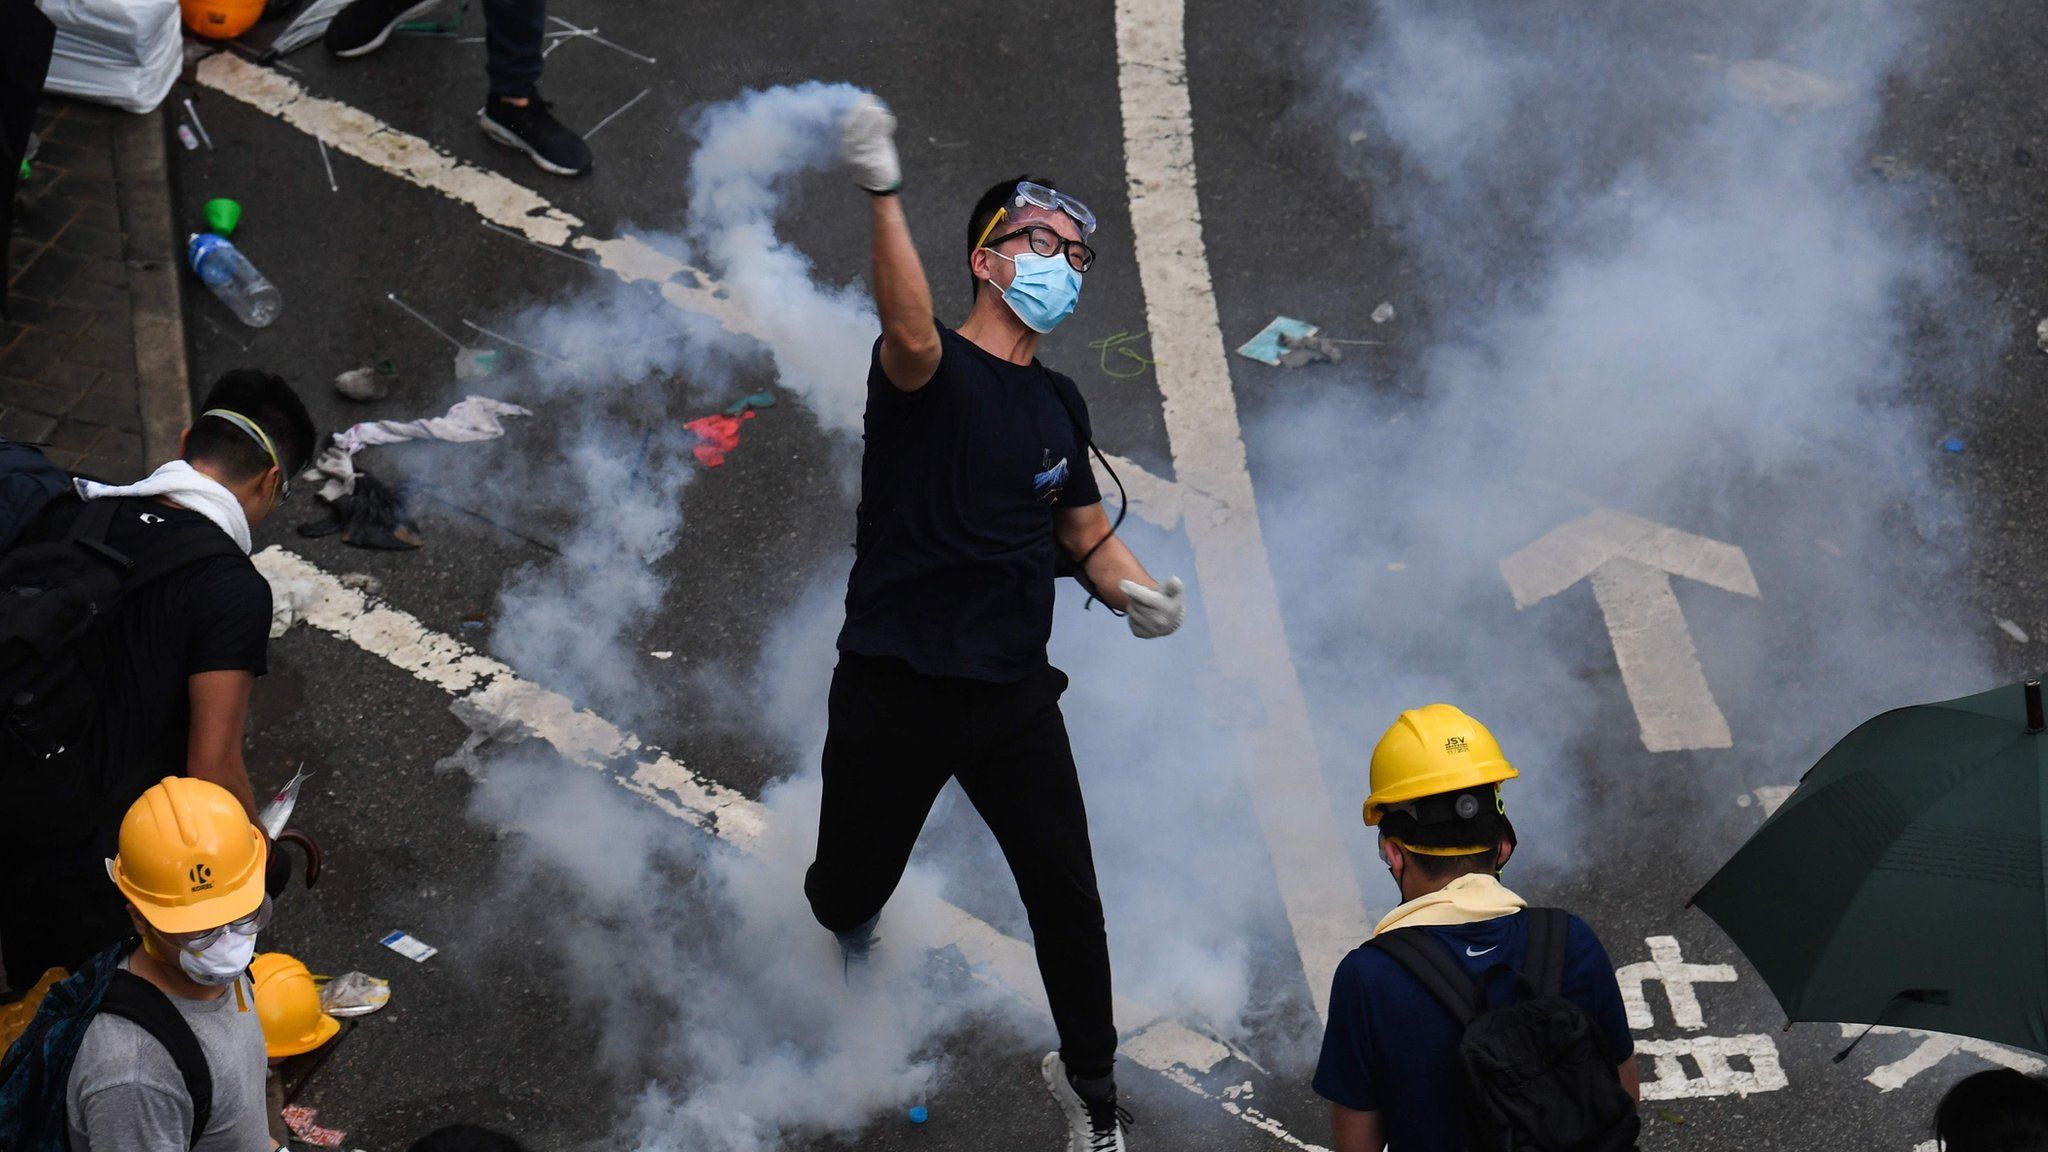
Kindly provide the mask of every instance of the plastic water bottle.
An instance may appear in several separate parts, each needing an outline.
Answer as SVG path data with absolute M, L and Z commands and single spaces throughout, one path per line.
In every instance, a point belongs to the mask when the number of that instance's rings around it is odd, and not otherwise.
M 281 294 L 230 241 L 217 234 L 195 234 L 190 238 L 188 252 L 189 263 L 202 282 L 246 324 L 253 327 L 266 327 L 278 317 L 282 306 Z

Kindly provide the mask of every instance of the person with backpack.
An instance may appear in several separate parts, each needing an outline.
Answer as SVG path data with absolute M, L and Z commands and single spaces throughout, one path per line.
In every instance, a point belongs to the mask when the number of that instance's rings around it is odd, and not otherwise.
M 1539 1149 L 1549 1152 L 1623 1152 L 1636 1146 L 1640 1089 L 1632 1039 L 1614 970 L 1600 941 L 1585 922 L 1558 909 L 1531 908 L 1498 880 L 1517 843 L 1499 785 L 1517 776 L 1490 731 L 1454 706 L 1439 703 L 1402 713 L 1373 750 L 1364 822 L 1379 829 L 1379 850 L 1404 899 L 1378 923 L 1373 938 L 1347 955 L 1336 970 L 1314 1090 L 1331 1103 L 1334 1152 L 1452 1152 Z
M 71 968 L 128 933 L 123 903 L 103 871 L 120 815 L 152 780 L 184 774 L 225 788 L 254 817 L 256 801 L 243 758 L 244 723 L 254 679 L 265 672 L 271 605 L 269 587 L 249 558 L 252 530 L 284 501 L 292 475 L 311 458 L 316 433 L 305 407 L 284 380 L 242 369 L 220 377 L 181 442 L 181 455 L 136 484 L 116 486 L 66 476 L 32 447 L 0 441 L 0 950 L 9 987 L 26 990 L 50 967 Z
M 1109 952 L 1080 783 L 1058 701 L 1069 680 L 1048 662 L 1055 579 L 1062 561 L 1141 638 L 1164 637 L 1183 623 L 1187 600 L 1179 580 L 1155 581 L 1113 530 L 1092 473 L 1086 405 L 1072 380 L 1046 369 L 1035 356 L 1040 339 L 1071 313 L 1095 254 L 1087 242 L 1097 223 L 1087 206 L 1043 179 L 1008 179 L 988 189 L 971 211 L 960 258 L 972 276 L 972 309 L 956 331 L 935 321 L 931 292 L 902 207 L 893 115 L 867 96 L 841 120 L 842 153 L 857 184 L 870 194 L 874 293 L 882 329 L 867 370 L 864 450 L 855 547 L 829 700 L 817 849 L 804 886 L 816 920 L 835 934 L 848 967 L 866 961 L 878 923 L 941 788 L 955 778 L 1000 843 L 1025 905 L 1060 1047 L 1041 1061 L 1041 1077 L 1066 1119 L 1068 1152 L 1123 1152 L 1128 1115 L 1117 1103 Z
M 120 822 L 117 856 L 102 863 L 119 889 L 134 936 L 90 958 L 43 999 L 29 1028 L 0 1062 L 0 1147 L 27 1152 L 272 1152 L 264 1092 L 267 1047 L 248 970 L 271 907 L 265 888 L 267 841 L 233 794 L 207 781 L 168 776 L 143 792 Z

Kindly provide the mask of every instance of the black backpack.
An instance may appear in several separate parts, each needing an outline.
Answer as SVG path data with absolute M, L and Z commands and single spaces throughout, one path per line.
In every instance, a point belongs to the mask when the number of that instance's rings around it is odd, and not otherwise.
M 119 966 L 140 943 L 132 937 L 93 956 L 75 973 L 51 988 L 25 1031 L 0 1059 L 0 1147 L 13 1152 L 64 1152 L 68 1147 L 66 1105 L 70 1075 L 91 1020 L 106 1013 L 133 1021 L 162 1045 L 180 1072 L 193 1107 L 190 1143 L 195 1145 L 211 1119 L 212 1079 L 203 1048 L 180 1012 L 158 988 Z
M 0 798 L 0 836 L 21 844 L 47 846 L 75 843 L 93 832 L 108 785 L 100 755 L 103 691 L 114 626 L 122 600 L 143 586 L 204 558 L 241 554 L 233 540 L 208 521 L 167 521 L 164 533 L 143 556 L 129 557 L 108 546 L 105 540 L 118 512 L 136 502 L 115 497 L 82 503 L 70 490 L 70 478 L 30 446 L 0 441 Z M 70 515 L 68 529 L 49 528 Z
M 1395 929 L 1367 942 L 1400 963 L 1448 1010 L 1464 1030 L 1456 1055 L 1464 1083 L 1471 1152 L 1632 1152 L 1640 1129 L 1635 1103 L 1621 1085 L 1615 1067 L 1600 1054 L 1587 1012 L 1561 995 L 1569 920 L 1561 909 L 1531 908 L 1525 967 L 1515 974 L 1515 1001 L 1503 1007 L 1489 1007 L 1484 992 L 1458 960 L 1421 931 Z

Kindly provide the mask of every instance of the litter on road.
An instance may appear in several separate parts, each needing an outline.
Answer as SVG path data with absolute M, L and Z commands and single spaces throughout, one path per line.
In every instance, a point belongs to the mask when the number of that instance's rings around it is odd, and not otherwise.
M 751 410 L 745 410 L 736 415 L 720 414 L 703 417 L 686 423 L 685 428 L 695 434 L 700 441 L 693 450 L 693 455 L 699 463 L 708 468 L 718 467 L 725 463 L 727 454 L 738 447 L 742 422 L 754 419 L 755 413 Z
M 393 931 L 379 941 L 382 945 L 403 956 L 416 962 L 423 962 L 437 954 L 438 949 L 403 931 Z
M 503 334 L 486 328 L 464 319 L 462 323 L 477 333 L 496 340 L 540 358 L 566 365 L 573 363 L 563 357 L 537 349 Z M 458 378 L 462 378 L 461 373 L 458 367 Z
M 314 136 L 316 142 L 331 192 L 338 192 L 338 185 L 335 178 L 330 158 L 322 138 Z
M 584 29 L 551 14 L 547 18 L 575 35 L 564 39 L 585 38 L 622 54 L 651 65 L 657 63 L 656 58 L 623 47 L 600 36 L 597 28 Z M 554 44 L 547 51 L 552 51 Z M 557 41 L 558 44 L 566 41 Z
M 1942 447 L 1945 451 L 1951 454 L 1960 454 L 1964 452 L 1966 446 L 1964 441 L 1958 438 L 1949 438 L 1943 442 Z
M 195 151 L 199 146 L 198 140 L 191 130 L 187 125 L 181 123 L 176 126 L 176 133 L 183 147 L 188 151 Z
M 583 138 L 587 140 L 619 116 L 631 108 L 647 95 L 652 89 L 643 89 L 639 94 L 605 117 L 583 134 Z
M 2018 624 L 2012 620 L 2000 617 L 1995 617 L 1995 622 L 2000 629 L 2017 642 L 2024 644 L 2029 642 L 2029 634 Z
M 1383 324 L 1395 318 L 1396 310 L 1390 302 L 1381 302 L 1370 315 L 1371 321 L 1375 324 Z
M 230 236 L 238 225 L 243 210 L 237 201 L 226 198 L 215 198 L 207 201 L 202 207 L 202 212 L 210 230 L 221 236 Z
M 320 1003 L 323 1011 L 338 1018 L 351 1018 L 375 1013 L 388 1004 L 391 994 L 389 981 L 357 971 L 353 971 L 331 978 L 315 978 L 320 984 Z
M 403 421 L 383 420 L 361 422 L 333 435 L 331 444 L 322 450 L 303 477 L 310 481 L 324 481 L 320 492 L 322 499 L 330 501 L 354 490 L 357 473 L 352 458 L 364 448 L 420 440 L 467 443 L 496 439 L 504 434 L 503 417 L 533 415 L 524 407 L 474 394 L 455 404 L 442 416 Z
M 352 369 L 339 374 L 334 381 L 335 390 L 344 398 L 357 402 L 372 402 L 384 399 L 389 393 L 391 380 L 395 374 L 395 369 L 387 359 L 374 366 Z
M 2043 353 L 2048 353 L 2048 318 L 2044 318 L 2039 323 L 2036 330 L 2037 346 Z
M 329 498 L 323 489 L 318 498 L 323 507 L 323 518 L 298 525 L 297 533 L 304 538 L 318 538 L 339 533 L 344 543 L 354 547 L 390 551 L 412 550 L 424 545 L 424 538 L 406 506 L 402 493 L 396 488 L 387 486 L 365 470 L 354 474 L 354 490 Z
M 469 347 L 442 329 L 431 320 L 396 296 L 395 293 L 387 292 L 387 299 L 389 300 L 461 351 Z
M 761 392 L 748 395 L 737 400 L 722 410 L 724 415 L 737 416 L 750 410 L 773 408 L 777 402 L 773 394 L 765 392 Z
M 1774 60 L 1746 60 L 1732 63 L 1726 68 L 1725 79 L 1728 90 L 1740 101 L 1782 113 L 1800 113 L 1824 109 L 1844 102 L 1854 95 L 1854 90 L 1842 83 Z
M 214 146 L 206 129 L 191 100 L 187 97 L 182 103 L 191 124 L 209 151 L 214 150 Z
M 299 1105 L 289 1105 L 282 1109 L 281 1115 L 287 1127 L 299 1141 L 316 1147 L 339 1148 L 345 1139 L 345 1131 L 321 1126 L 317 1122 L 317 1109 Z
M 1308 322 L 1284 316 L 1277 316 L 1252 338 L 1237 349 L 1238 355 L 1279 367 L 1288 346 L 1284 341 L 1315 335 L 1320 331 L 1319 327 Z
M 454 361 L 454 375 L 458 381 L 469 382 L 485 378 L 495 373 L 502 363 L 502 352 L 494 348 L 479 348 L 466 346 L 458 349 Z
M 1147 368 L 1155 366 L 1158 362 L 1143 355 L 1128 345 L 1149 337 L 1148 331 L 1135 332 L 1122 331 L 1092 342 L 1088 346 L 1099 351 L 1099 367 L 1104 374 L 1114 379 L 1129 379 L 1142 375 Z M 1112 354 L 1131 365 L 1112 367 L 1110 359 Z

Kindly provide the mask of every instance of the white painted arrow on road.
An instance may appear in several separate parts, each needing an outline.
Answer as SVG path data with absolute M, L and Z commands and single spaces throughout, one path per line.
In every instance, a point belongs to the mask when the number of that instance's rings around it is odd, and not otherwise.
M 1502 561 L 1500 566 L 1518 608 L 1525 609 L 1589 578 L 1609 631 L 1622 677 L 1637 716 L 1644 746 L 1653 752 L 1732 747 L 1732 734 L 1708 686 L 1670 578 L 1684 577 L 1744 596 L 1761 597 L 1743 549 L 1615 511 L 1601 509 L 1558 527 Z

